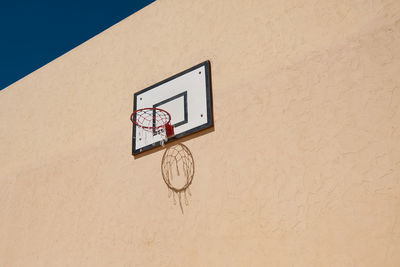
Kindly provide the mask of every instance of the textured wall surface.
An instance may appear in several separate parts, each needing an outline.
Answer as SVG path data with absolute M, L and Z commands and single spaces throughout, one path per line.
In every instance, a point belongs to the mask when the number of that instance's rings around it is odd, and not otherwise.
M 400 266 L 400 2 L 396 0 L 379 0 L 216 1 L 159 0 L 0 92 L 0 266 L 315 266 Z M 196 166 L 190 203 L 183 216 L 178 206 L 173 205 L 160 173 L 162 150 L 136 159 L 131 156 L 131 124 L 129 120 L 133 93 L 207 59 L 211 60 L 215 127 L 215 131 L 184 141 L 192 152 Z

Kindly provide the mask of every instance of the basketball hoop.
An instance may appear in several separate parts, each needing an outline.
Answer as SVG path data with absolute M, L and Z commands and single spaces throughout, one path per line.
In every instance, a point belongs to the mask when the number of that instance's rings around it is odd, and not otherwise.
M 177 204 L 176 198 L 178 198 L 180 208 L 183 214 L 182 198 L 184 198 L 184 203 L 188 206 L 188 195 L 191 196 L 189 187 L 192 182 L 194 174 L 194 161 L 190 151 L 184 144 L 177 144 L 166 149 L 163 156 L 161 164 L 161 170 L 163 179 L 167 186 L 169 191 L 169 197 L 173 196 L 174 204 Z M 136 129 L 136 137 L 138 142 L 143 142 L 152 141 L 152 143 L 160 141 L 162 147 L 168 140 L 168 138 L 174 135 L 174 129 L 171 123 L 171 115 L 165 110 L 157 108 L 143 108 L 135 111 L 131 114 L 130 118 Z M 146 138 L 153 138 L 150 140 L 146 140 Z
M 139 131 L 138 135 L 140 141 L 144 137 L 144 139 L 153 138 L 156 136 L 161 136 L 161 145 L 168 141 L 168 138 L 174 135 L 174 130 L 172 125 L 170 124 L 171 120 L 171 115 L 166 111 L 162 109 L 156 108 L 144 108 L 135 111 L 131 114 L 130 118 L 133 124 L 137 126 Z

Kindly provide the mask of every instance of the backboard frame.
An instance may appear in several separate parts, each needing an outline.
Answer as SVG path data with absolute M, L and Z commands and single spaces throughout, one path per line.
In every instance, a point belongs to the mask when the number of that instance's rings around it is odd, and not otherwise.
M 163 80 L 157 83 L 137 92 L 133 96 L 133 111 L 137 110 L 137 106 L 138 96 L 142 94 L 147 91 L 151 90 L 182 76 L 199 68 L 204 67 L 205 81 L 206 99 L 207 107 L 207 119 L 206 123 L 178 134 L 168 139 L 168 141 L 172 141 L 189 135 L 203 130 L 209 128 L 213 126 L 212 94 L 211 89 L 211 71 L 210 62 L 211 61 L 207 60 L 190 68 L 170 77 Z M 132 139 L 132 155 L 137 155 L 144 152 L 152 149 L 161 145 L 161 141 L 156 142 L 136 150 L 136 128 L 133 124 Z M 185 92 L 183 92 L 155 104 L 153 107 L 157 107 L 169 101 L 171 101 L 177 98 L 183 97 L 184 109 L 184 119 L 178 123 L 180 125 L 175 125 L 176 127 L 181 125 L 187 123 L 187 96 Z

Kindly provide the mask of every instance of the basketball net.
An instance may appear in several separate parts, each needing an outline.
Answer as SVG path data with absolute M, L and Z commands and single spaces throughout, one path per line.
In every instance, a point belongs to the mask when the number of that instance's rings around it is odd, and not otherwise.
M 160 143 L 163 147 L 168 140 L 168 138 L 174 135 L 173 126 L 169 123 L 171 122 L 171 118 L 170 114 L 166 111 L 162 109 L 154 108 L 145 108 L 137 110 L 131 114 L 131 120 L 133 124 L 137 126 L 136 128 L 138 140 L 139 142 L 143 141 L 147 144 L 152 144 L 158 141 L 156 139 L 160 139 Z

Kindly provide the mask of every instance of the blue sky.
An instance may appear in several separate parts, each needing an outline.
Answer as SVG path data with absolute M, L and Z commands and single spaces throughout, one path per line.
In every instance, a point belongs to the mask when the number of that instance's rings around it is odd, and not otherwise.
M 5 0 L 0 0 L 0 90 L 20 79 L 58 57 L 137 11 L 153 2 L 155 0 L 114 0 L 110 1 L 100 0 L 55 0 L 51 1 Z

